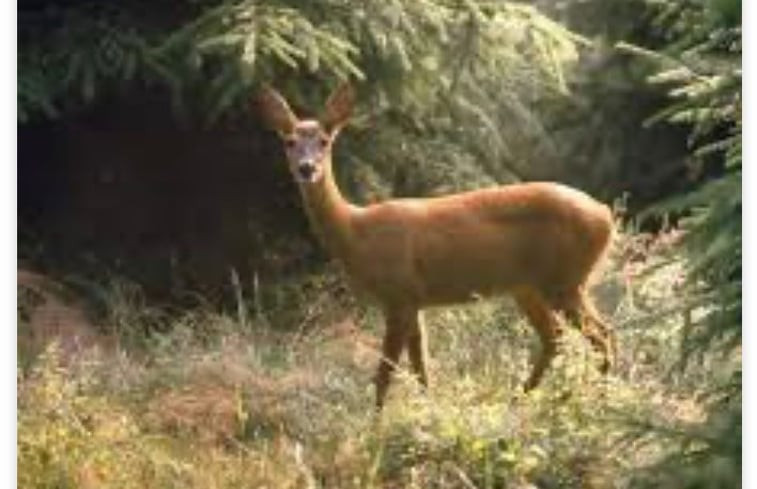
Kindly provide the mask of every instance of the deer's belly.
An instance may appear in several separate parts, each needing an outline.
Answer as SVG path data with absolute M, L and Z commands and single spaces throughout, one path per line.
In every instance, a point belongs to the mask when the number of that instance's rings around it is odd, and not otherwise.
M 484 247 L 448 256 L 441 255 L 437 256 L 432 255 L 420 256 L 416 259 L 416 273 L 418 278 L 420 302 L 424 304 L 439 305 L 472 301 L 478 299 L 502 294 L 516 287 L 522 286 L 535 279 L 535 268 L 530 257 L 525 254 L 520 254 L 520 259 L 512 259 L 516 255 L 508 252 L 507 245 L 488 248 Z
M 505 293 L 517 285 L 517 281 L 507 280 L 502 274 L 496 275 L 495 272 L 485 271 L 479 273 L 474 277 L 465 274 L 445 276 L 426 277 L 422 284 L 419 294 L 420 298 L 419 302 L 423 305 L 442 305 L 469 302 Z

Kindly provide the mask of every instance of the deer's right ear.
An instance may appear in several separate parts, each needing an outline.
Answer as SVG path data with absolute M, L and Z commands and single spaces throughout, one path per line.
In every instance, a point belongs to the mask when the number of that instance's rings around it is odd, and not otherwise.
M 323 122 L 326 129 L 332 135 L 336 134 L 346 123 L 350 117 L 352 112 L 355 100 L 355 92 L 351 84 L 345 82 L 336 89 L 327 100 Z
M 265 121 L 270 128 L 277 131 L 281 135 L 291 134 L 294 130 L 297 120 L 296 116 L 290 108 L 285 99 L 274 89 L 266 85 L 261 90 L 256 98 L 257 105 L 263 116 Z

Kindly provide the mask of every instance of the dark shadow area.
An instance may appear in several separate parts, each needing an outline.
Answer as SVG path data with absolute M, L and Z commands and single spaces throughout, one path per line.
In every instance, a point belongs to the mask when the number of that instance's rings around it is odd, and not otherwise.
M 253 118 L 225 121 L 209 129 L 176 121 L 165 99 L 151 93 L 102 103 L 63 121 L 38 122 L 19 126 L 18 153 L 19 260 L 57 275 L 111 272 L 138 282 L 153 297 L 172 300 L 189 292 L 199 292 L 212 300 L 221 298 L 229 285 L 230 270 L 234 268 L 244 280 L 254 273 L 285 273 L 315 255 L 294 188 L 290 181 L 277 141 Z

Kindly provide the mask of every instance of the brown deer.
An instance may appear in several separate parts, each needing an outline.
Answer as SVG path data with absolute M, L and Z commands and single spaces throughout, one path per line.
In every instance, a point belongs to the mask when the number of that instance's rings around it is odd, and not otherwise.
M 281 95 L 269 87 L 264 87 L 257 101 L 266 121 L 283 139 L 289 167 L 299 189 L 311 226 L 323 245 L 343 264 L 354 287 L 372 297 L 382 309 L 387 323 L 376 380 L 376 404 L 380 410 L 403 348 L 408 350 L 412 371 L 424 387 L 428 385 L 425 332 L 418 315 L 423 307 L 467 302 L 482 296 L 510 293 L 538 334 L 543 348 L 525 385 L 526 391 L 536 387 L 555 354 L 560 329 L 559 312 L 580 325 L 580 330 L 602 356 L 601 370 L 606 373 L 611 363 L 614 340 L 587 293 L 589 277 L 609 247 L 614 230 L 611 210 L 582 192 L 559 184 L 542 182 L 507 185 L 434 198 L 395 199 L 362 207 L 347 202 L 335 183 L 332 166 L 332 148 L 337 135 L 350 116 L 355 97 L 351 86 L 345 83 L 329 97 L 322 120 L 299 120 Z

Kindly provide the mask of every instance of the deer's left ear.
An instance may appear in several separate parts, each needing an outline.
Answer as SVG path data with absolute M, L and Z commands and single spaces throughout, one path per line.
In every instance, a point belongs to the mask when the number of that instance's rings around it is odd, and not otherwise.
M 322 123 L 324 127 L 331 136 L 335 135 L 346 123 L 351 115 L 355 99 L 355 93 L 353 88 L 350 84 L 345 82 L 336 89 L 327 100 Z
M 297 122 L 297 118 L 292 111 L 286 101 L 277 91 L 266 85 L 260 91 L 256 99 L 257 104 L 262 114 L 265 121 L 270 128 L 275 130 L 282 136 L 290 134 L 294 129 Z

